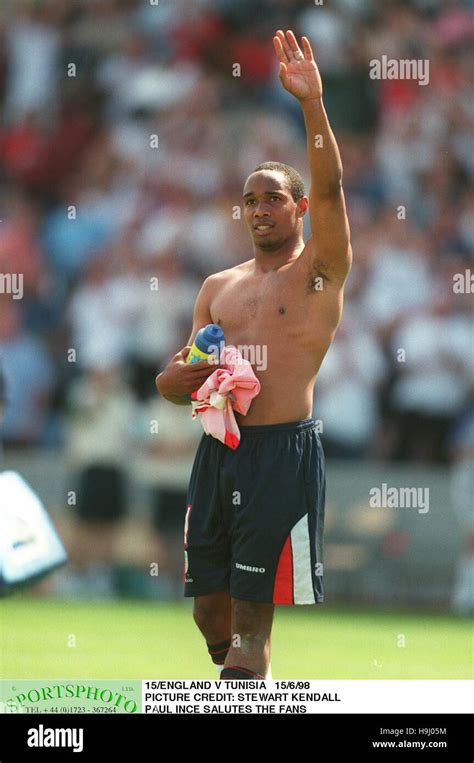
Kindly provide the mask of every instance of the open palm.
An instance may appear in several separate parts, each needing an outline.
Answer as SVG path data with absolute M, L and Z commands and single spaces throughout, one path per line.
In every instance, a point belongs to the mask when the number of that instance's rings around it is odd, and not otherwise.
M 291 30 L 285 33 L 279 29 L 273 39 L 275 50 L 280 62 L 280 79 L 286 90 L 300 100 L 315 99 L 322 97 L 322 84 L 320 74 L 314 59 L 310 43 L 306 37 L 302 36 L 303 52 L 300 48 L 294 34 Z

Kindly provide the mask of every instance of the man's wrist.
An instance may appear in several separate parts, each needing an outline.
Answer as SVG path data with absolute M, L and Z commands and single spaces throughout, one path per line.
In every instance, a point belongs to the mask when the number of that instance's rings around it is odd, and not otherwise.
M 315 105 L 322 105 L 322 93 L 320 96 L 314 97 L 310 97 L 302 99 L 299 99 L 300 104 L 303 110 L 306 106 L 310 108 Z

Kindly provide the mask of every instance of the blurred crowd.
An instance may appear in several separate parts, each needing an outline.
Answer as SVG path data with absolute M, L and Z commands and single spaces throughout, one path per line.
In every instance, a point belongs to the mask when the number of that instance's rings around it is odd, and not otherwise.
M 74 574 L 62 581 L 67 594 L 109 593 L 115 588 L 110 576 L 117 550 L 113 529 L 126 516 L 130 475 L 147 493 L 155 544 L 149 558 L 159 559 L 161 596 L 176 594 L 182 566 L 181 536 L 186 482 L 201 429 L 186 407 L 172 406 L 159 398 L 153 382 L 157 372 L 189 338 L 193 304 L 204 277 L 252 257 L 251 240 L 236 211 L 246 176 L 263 160 L 281 161 L 299 169 L 309 189 L 304 126 L 299 105 L 280 85 L 271 36 L 281 27 L 309 37 L 323 78 L 325 104 L 342 153 L 345 192 L 352 233 L 354 267 L 347 284 L 344 317 L 316 384 L 314 415 L 323 425 L 322 439 L 328 456 L 435 462 L 452 461 L 458 508 L 469 540 L 457 586 L 458 610 L 472 606 L 472 521 L 466 514 L 472 483 L 472 351 L 469 283 L 474 245 L 472 46 L 474 35 L 474 0 L 324 0 L 95 0 L 13 0 L 0 6 L 0 363 L 3 367 L 0 395 L 7 398 L 0 434 L 7 448 L 65 454 L 75 481 L 70 495 L 78 519 L 68 553 Z M 371 60 L 429 60 L 429 85 L 406 79 L 370 79 Z M 127 551 L 140 546 L 127 536 Z M 22 275 L 15 285 L 6 275 Z
M 474 3 L 457 0 L 332 0 L 321 5 L 302 0 L 40 0 L 18 0 L 0 8 L 0 202 L 0 273 L 23 273 L 22 299 L 0 290 L 0 352 L 10 393 L 1 433 L 8 447 L 68 448 L 72 462 L 85 466 L 126 464 L 129 445 L 143 448 L 144 458 L 175 457 L 174 426 L 164 426 L 161 438 L 150 432 L 150 422 L 178 412 L 157 399 L 154 376 L 189 336 L 194 299 L 205 276 L 252 257 L 251 243 L 243 221 L 234 218 L 245 176 L 262 160 L 276 160 L 295 166 L 308 182 L 304 127 L 298 103 L 281 88 L 271 38 L 277 28 L 290 28 L 309 37 L 323 77 L 325 103 L 343 155 L 345 192 L 352 232 L 354 266 L 347 285 L 345 315 L 316 387 L 314 416 L 323 422 L 323 437 L 328 455 L 438 461 L 449 458 L 450 438 L 469 408 L 472 392 L 469 289 L 454 290 L 453 279 L 470 271 L 474 241 L 472 58 L 468 57 L 474 36 Z M 382 58 L 429 60 L 429 85 L 414 80 L 372 80 L 369 61 Z M 192 453 L 196 429 L 185 423 Z

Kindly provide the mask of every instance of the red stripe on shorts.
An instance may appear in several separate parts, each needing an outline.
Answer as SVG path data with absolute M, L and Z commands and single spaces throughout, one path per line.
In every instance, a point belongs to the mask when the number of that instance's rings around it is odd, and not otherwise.
M 289 535 L 286 540 L 280 555 L 275 579 L 273 595 L 273 603 L 278 604 L 293 604 L 293 559 L 291 543 L 291 535 Z

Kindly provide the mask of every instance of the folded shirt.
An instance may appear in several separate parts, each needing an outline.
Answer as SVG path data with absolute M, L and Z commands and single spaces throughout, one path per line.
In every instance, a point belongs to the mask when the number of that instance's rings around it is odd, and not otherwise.
M 250 362 L 244 359 L 236 347 L 230 345 L 224 347 L 221 354 L 220 365 L 207 379 L 204 383 L 192 396 L 192 418 L 195 419 L 200 414 L 201 423 L 206 433 L 216 438 L 232 449 L 236 449 L 240 442 L 240 431 L 235 420 L 234 411 L 246 416 L 252 400 L 260 393 L 260 383 L 253 370 Z

